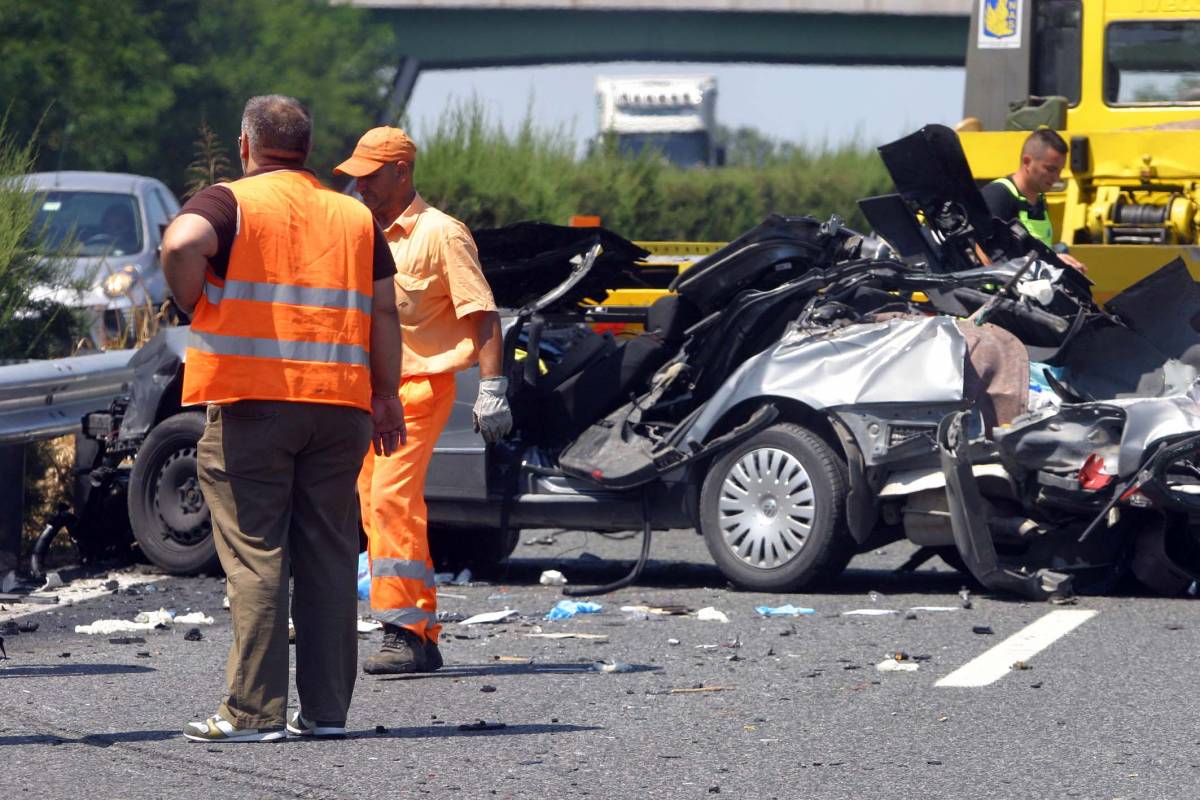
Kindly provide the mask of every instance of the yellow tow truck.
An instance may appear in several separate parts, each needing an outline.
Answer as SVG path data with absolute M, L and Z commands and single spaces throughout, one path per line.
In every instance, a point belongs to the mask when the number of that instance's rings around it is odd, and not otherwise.
M 967 59 L 964 117 L 958 132 L 975 178 L 986 182 L 1013 173 L 1027 132 L 1043 125 L 1059 130 L 1072 148 L 1060 188 L 1046 196 L 1056 236 L 1088 267 L 1096 298 L 1102 301 L 1176 257 L 1183 257 L 1194 277 L 1200 278 L 1197 224 L 1200 211 L 1200 0 L 975 0 Z

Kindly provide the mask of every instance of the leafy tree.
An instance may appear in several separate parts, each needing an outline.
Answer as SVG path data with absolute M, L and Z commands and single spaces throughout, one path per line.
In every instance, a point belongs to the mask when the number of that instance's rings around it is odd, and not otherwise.
M 180 194 L 187 185 L 188 154 L 202 121 L 209 120 L 218 141 L 233 143 L 238 135 L 242 106 L 251 95 L 274 93 L 295 95 L 313 110 L 315 124 L 312 166 L 323 176 L 350 151 L 359 135 L 373 124 L 397 57 L 392 27 L 373 23 L 366 11 L 320 0 L 107 0 L 103 3 L 72 0 L 4 0 L 0 8 L 0 97 L 11 98 L 10 125 L 16 134 L 27 137 L 37 131 L 38 169 L 86 169 L 136 172 L 161 178 Z M 237 157 L 231 146 L 226 157 Z

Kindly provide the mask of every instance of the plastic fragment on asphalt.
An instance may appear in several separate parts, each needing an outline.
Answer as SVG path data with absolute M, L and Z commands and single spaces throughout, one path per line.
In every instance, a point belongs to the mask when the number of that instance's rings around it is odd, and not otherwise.
M 635 671 L 633 666 L 626 663 L 614 661 L 602 661 L 594 663 L 593 668 L 596 672 L 607 673 L 627 673 Z
M 214 623 L 214 618 L 206 615 L 202 612 L 196 612 L 175 616 L 174 623 L 179 624 L 202 625 L 210 625 Z
M 458 731 L 478 731 L 499 730 L 507 728 L 506 723 L 500 722 L 487 722 L 483 720 L 479 720 L 473 723 L 462 724 L 458 726 Z
M 907 660 L 897 660 L 894 658 L 888 658 L 876 665 L 877 671 L 884 672 L 916 672 L 919 668 L 918 662 Z
M 375 620 L 363 620 L 361 619 L 357 621 L 357 633 L 368 633 L 383 628 L 382 623 Z
M 172 624 L 176 615 L 174 611 L 172 611 L 160 608 L 158 611 L 146 611 L 140 612 L 135 616 L 133 621 L 136 623 L 148 624 L 152 626 Z
M 50 572 L 46 574 L 44 583 L 39 589 L 39 591 L 47 591 L 55 589 L 62 588 L 65 584 L 63 580 L 58 572 Z
M 581 613 L 597 613 L 603 610 L 602 604 L 586 601 L 561 600 L 544 616 L 545 620 L 558 620 L 571 618 Z
M 516 618 L 520 615 L 518 610 L 508 608 L 499 611 L 487 612 L 474 615 L 463 620 L 459 624 L 463 625 L 484 624 L 495 624 L 505 622 Z
M 898 614 L 899 612 L 893 609 L 876 609 L 868 608 L 866 609 L 858 609 L 842 612 L 842 616 L 882 616 Z
M 960 610 L 960 606 L 918 606 L 909 608 L 909 611 L 916 612 L 952 612 Z
M 186 632 L 183 638 L 187 641 L 200 641 L 204 639 L 203 635 L 198 627 L 193 627 Z
M 791 604 L 786 604 L 778 607 L 760 606 L 755 607 L 755 611 L 760 615 L 766 617 L 797 616 L 815 614 L 815 609 L 810 608 L 798 607 Z
M 438 622 L 442 623 L 457 622 L 461 622 L 467 618 L 467 616 L 461 612 L 453 611 L 446 611 L 438 611 L 436 617 Z
M 701 609 L 697 612 L 696 619 L 703 621 L 714 621 L 723 623 L 727 623 L 730 621 L 727 615 L 713 607 L 709 606 Z
M 539 577 L 539 584 L 546 586 L 562 586 L 567 584 L 567 580 L 563 573 L 557 570 L 544 570 Z
M 650 606 L 648 605 L 633 605 L 621 606 L 620 610 L 630 615 L 647 617 L 651 615 L 666 616 L 680 616 L 692 613 L 692 609 L 684 605 L 677 605 Z
M 574 632 L 558 632 L 556 633 L 528 633 L 524 635 L 528 638 L 557 639 L 578 639 L 600 641 L 607 641 L 608 635 L 590 633 Z
M 668 645 L 674 646 L 678 646 L 680 643 L 680 639 L 670 638 L 667 641 Z
M 990 635 L 995 634 L 993 630 L 990 626 L 982 625 L 977 626 L 973 626 L 972 631 L 974 634 L 983 635 Z
M 228 595 L 224 595 L 222 603 L 222 609 L 230 609 L 230 601 Z

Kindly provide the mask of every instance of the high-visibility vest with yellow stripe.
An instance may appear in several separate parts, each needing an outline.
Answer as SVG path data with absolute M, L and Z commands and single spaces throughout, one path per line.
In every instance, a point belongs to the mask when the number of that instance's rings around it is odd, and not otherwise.
M 280 170 L 243 178 L 227 185 L 238 203 L 239 220 L 224 280 L 208 269 L 202 295 L 192 317 L 182 392 L 183 404 L 226 403 L 249 399 L 312 402 L 370 409 L 369 350 L 373 285 L 374 226 L 369 210 L 358 201 L 325 188 L 307 171 Z

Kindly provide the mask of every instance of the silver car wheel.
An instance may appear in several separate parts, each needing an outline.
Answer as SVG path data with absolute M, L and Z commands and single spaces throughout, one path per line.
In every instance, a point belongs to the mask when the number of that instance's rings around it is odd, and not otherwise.
M 719 500 L 719 525 L 725 544 L 738 559 L 756 569 L 770 569 L 782 566 L 798 556 L 809 538 L 816 512 L 815 497 L 810 477 L 799 460 L 791 454 L 778 448 L 766 447 L 746 452 L 732 466 L 722 482 Z

